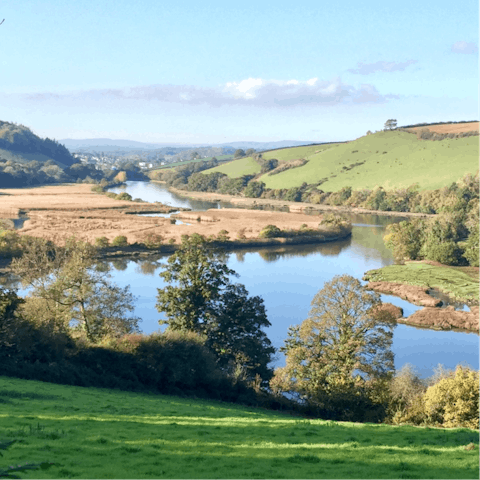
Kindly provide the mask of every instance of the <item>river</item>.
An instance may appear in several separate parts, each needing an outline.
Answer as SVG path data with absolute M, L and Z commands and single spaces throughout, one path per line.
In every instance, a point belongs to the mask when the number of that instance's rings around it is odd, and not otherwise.
M 360 279 L 367 270 L 379 268 L 393 263 L 391 252 L 384 247 L 383 238 L 386 225 L 403 220 L 402 218 L 373 215 L 349 215 L 354 227 L 350 239 L 325 244 L 247 249 L 228 254 L 227 265 L 239 274 L 239 278 L 232 280 L 245 285 L 250 295 L 260 295 L 264 300 L 268 317 L 272 325 L 265 331 L 275 347 L 282 347 L 289 325 L 301 323 L 308 315 L 312 298 L 322 287 L 336 275 L 348 274 Z M 392 348 L 395 354 L 395 365 L 398 371 L 405 363 L 413 364 L 421 377 L 431 376 L 434 367 L 439 364 L 452 369 L 460 363 L 479 369 L 479 346 L 477 334 L 454 331 L 437 331 L 398 324 L 395 329 Z M 112 262 L 113 280 L 120 286 L 130 285 L 133 294 L 137 296 L 135 314 L 141 318 L 140 328 L 145 334 L 159 330 L 158 319 L 165 317 L 155 310 L 157 290 L 165 285 L 159 275 L 166 257 L 159 257 L 154 260 L 144 261 L 121 259 Z M 126 186 L 117 187 L 111 190 L 117 193 L 125 191 L 135 198 L 198 210 L 211 208 L 232 207 L 227 203 L 222 203 L 193 200 L 173 194 L 163 184 L 143 182 L 127 182 Z M 405 317 L 421 308 L 396 297 L 382 294 L 382 300 L 403 307 Z M 284 355 L 277 354 L 276 366 L 284 365 Z

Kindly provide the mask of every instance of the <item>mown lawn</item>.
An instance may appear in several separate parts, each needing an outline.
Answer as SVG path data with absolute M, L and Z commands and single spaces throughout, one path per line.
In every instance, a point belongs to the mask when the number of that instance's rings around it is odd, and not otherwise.
M 369 281 L 378 282 L 382 281 L 437 288 L 449 296 L 456 299 L 466 301 L 479 301 L 479 286 L 478 269 L 471 267 L 457 267 L 432 265 L 428 263 L 420 262 L 406 262 L 406 265 L 391 265 L 379 269 L 366 272 L 366 277 L 368 276 Z
M 142 394 L 103 389 L 63 386 L 47 383 L 0 377 L 0 441 L 18 439 L 0 458 L 1 466 L 30 462 L 52 461 L 56 465 L 47 470 L 37 470 L 24 473 L 23 478 L 321 478 L 479 478 L 478 431 L 463 429 L 439 429 L 311 420 L 237 405 L 166 396 Z

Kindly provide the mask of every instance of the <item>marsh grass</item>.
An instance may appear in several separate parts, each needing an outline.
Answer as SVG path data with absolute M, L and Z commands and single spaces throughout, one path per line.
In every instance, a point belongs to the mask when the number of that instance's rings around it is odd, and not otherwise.
M 41 382 L 0 377 L 0 398 L 7 398 L 9 402 L 0 404 L 0 441 L 18 440 L 0 460 L 1 464 L 47 461 L 56 463 L 47 471 L 40 470 L 23 472 L 22 478 L 433 478 L 478 478 L 478 431 L 463 429 L 441 429 L 325 421 L 317 419 L 305 419 L 274 412 L 224 403 L 169 396 L 141 394 L 113 390 L 64 386 Z
M 408 284 L 436 288 L 453 298 L 458 300 L 479 302 L 479 289 L 478 270 L 472 274 L 472 267 L 461 267 L 439 266 L 421 262 L 406 262 L 406 265 L 392 265 L 376 270 L 367 271 L 365 275 L 370 281 L 377 282 L 382 281 Z

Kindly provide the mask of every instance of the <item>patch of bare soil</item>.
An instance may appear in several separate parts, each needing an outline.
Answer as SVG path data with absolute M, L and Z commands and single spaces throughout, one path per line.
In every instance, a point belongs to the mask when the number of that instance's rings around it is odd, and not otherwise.
M 479 122 L 469 122 L 471 123 L 449 124 L 433 125 L 429 125 L 421 127 L 414 127 L 407 129 L 414 132 L 419 130 L 426 129 L 434 133 L 439 133 L 444 134 L 453 133 L 455 134 L 479 130 Z
M 389 282 L 369 282 L 367 285 L 367 289 L 373 290 L 377 292 L 397 296 L 419 306 L 430 307 L 435 307 L 441 305 L 442 301 L 434 298 L 427 293 L 427 289 L 422 287 Z
M 479 307 L 471 307 L 470 312 L 454 310 L 454 306 L 449 306 L 445 308 L 426 307 L 416 312 L 405 319 L 399 319 L 397 322 L 418 326 L 443 330 L 448 330 L 455 328 L 477 332 L 479 331 Z

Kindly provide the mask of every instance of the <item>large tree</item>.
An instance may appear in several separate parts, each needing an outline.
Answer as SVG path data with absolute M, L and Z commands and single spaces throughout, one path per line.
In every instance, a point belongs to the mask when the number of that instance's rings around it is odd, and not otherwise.
M 108 271 L 97 268 L 95 264 L 97 250 L 88 243 L 71 238 L 61 247 L 40 239 L 32 239 L 26 244 L 22 257 L 12 260 L 12 271 L 20 277 L 23 285 L 30 287 L 30 301 L 25 312 L 33 321 L 52 320 L 56 322 L 61 330 L 72 329 L 93 342 L 97 342 L 107 335 L 117 336 L 138 331 L 138 318 L 129 316 L 128 312 L 133 310 L 133 297 L 128 287 L 121 288 L 111 283 Z M 36 316 L 43 316 L 46 318 L 32 318 Z
M 303 400 L 311 404 L 324 405 L 332 398 L 337 399 L 356 395 L 369 382 L 386 378 L 394 372 L 394 358 L 391 348 L 394 324 L 393 318 L 381 308 L 382 303 L 378 294 L 365 290 L 357 279 L 347 275 L 337 276 L 314 296 L 309 317 L 298 326 L 290 327 L 288 337 L 282 350 L 286 356 L 286 367 L 276 369 L 271 385 L 275 391 L 295 394 Z
M 207 337 L 207 345 L 216 354 L 219 364 L 225 369 L 243 373 L 246 378 L 253 379 L 257 373 L 266 381 L 272 374 L 266 365 L 271 361 L 274 349 L 262 328 L 270 326 L 261 297 L 249 297 L 244 285 L 231 283 L 229 277 L 237 274 L 226 266 L 223 253 L 212 248 L 201 235 L 195 234 L 190 237 L 183 237 L 179 250 L 169 258 L 165 270 L 159 275 L 169 284 L 162 289 L 158 289 L 157 306 L 158 311 L 166 313 L 167 319 L 158 321 L 162 325 L 167 325 L 170 330 L 192 331 Z

